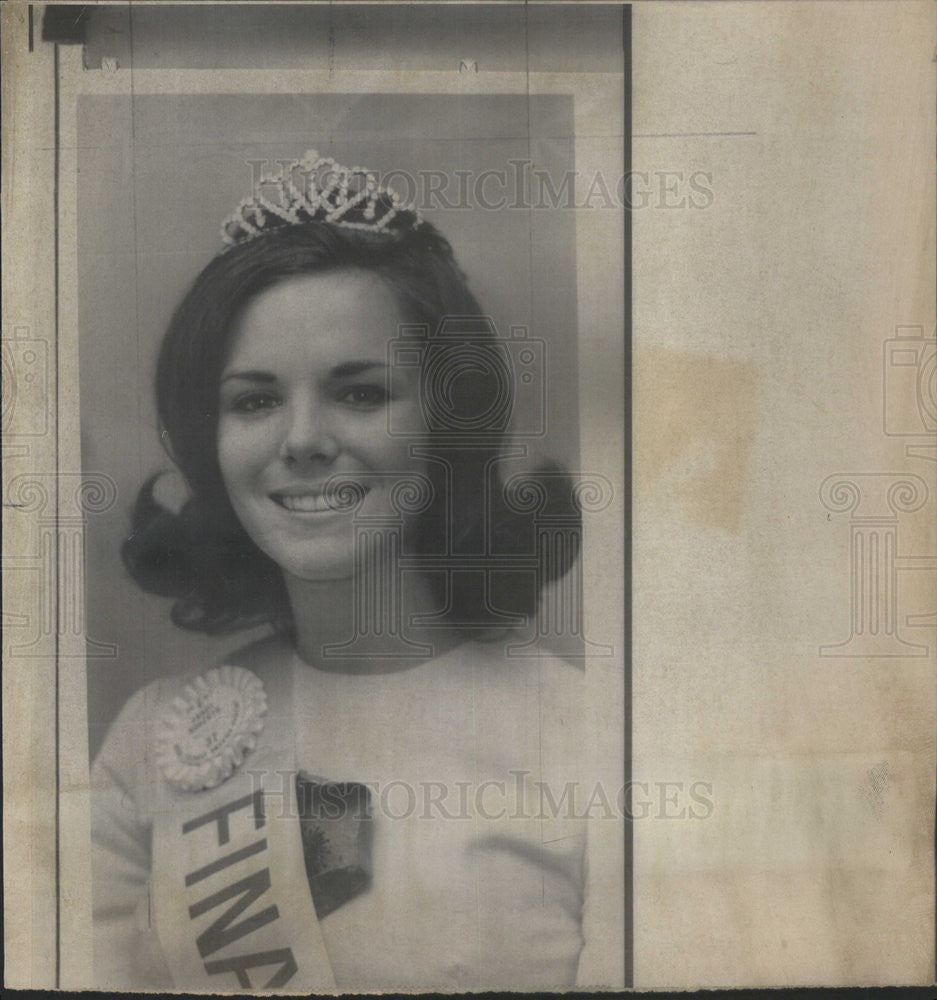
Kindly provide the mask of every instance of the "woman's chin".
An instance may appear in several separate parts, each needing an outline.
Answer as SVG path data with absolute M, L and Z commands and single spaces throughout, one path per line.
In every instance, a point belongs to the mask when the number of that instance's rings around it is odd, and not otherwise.
M 260 547 L 281 569 L 286 577 L 307 582 L 320 582 L 350 579 L 355 576 L 354 540 L 350 532 L 312 539 L 306 538 L 283 537 L 272 539 L 268 537 Z
M 336 583 L 350 580 L 354 578 L 354 567 L 349 563 L 336 563 L 332 565 L 320 563 L 311 564 L 282 565 L 286 577 L 300 583 Z

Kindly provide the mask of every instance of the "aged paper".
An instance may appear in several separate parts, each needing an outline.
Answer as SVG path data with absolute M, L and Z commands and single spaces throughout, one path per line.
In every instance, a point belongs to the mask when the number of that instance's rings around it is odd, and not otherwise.
M 636 170 L 682 169 L 712 172 L 713 203 L 707 211 L 642 212 L 634 227 L 634 772 L 643 778 L 694 769 L 713 782 L 715 808 L 708 822 L 635 823 L 635 957 L 637 982 L 683 986 L 931 982 L 934 977 L 934 431 L 930 356 L 934 350 L 934 11 L 923 4 L 781 4 L 639 6 L 634 13 L 634 165 Z M 709 133 L 687 137 L 638 137 L 682 132 Z
M 935 957 L 934 830 L 937 501 L 934 178 L 935 16 L 931 3 L 301 4 L 4 4 L 3 15 L 4 899 L 7 986 L 233 992 L 538 990 L 933 982 Z M 237 522 L 279 572 L 251 600 L 288 590 L 290 619 L 279 645 L 242 648 L 271 630 L 229 595 L 207 613 L 243 553 L 181 584 L 133 556 L 141 486 L 189 447 L 170 406 L 157 417 L 156 360 L 177 306 L 208 262 L 241 261 L 243 282 L 254 281 L 274 228 L 297 231 L 329 225 L 358 255 L 280 273 L 230 314 L 219 364 L 263 370 L 264 390 L 190 389 L 214 422 L 205 457 L 159 479 L 153 496 L 167 524 L 185 522 L 216 457 Z M 416 329 L 413 282 L 444 259 L 431 247 L 406 280 L 389 247 L 427 224 L 445 236 L 489 327 Z M 329 381 L 379 309 L 390 316 L 388 386 Z M 237 209 L 282 170 L 334 200 L 281 216 Z M 339 164 L 363 164 L 396 206 L 374 260 L 363 250 L 377 225 Z M 354 525 L 359 562 L 336 572 L 333 548 L 303 555 L 318 513 Z M 246 478 L 280 413 L 292 416 L 265 469 L 292 470 L 265 491 L 258 527 Z M 407 550 L 408 528 L 447 490 L 463 490 L 446 511 L 445 548 Z M 501 502 L 513 527 L 474 550 L 453 526 Z M 457 383 L 490 356 L 503 362 L 490 408 Z M 325 513 L 333 471 L 362 494 Z M 420 385 L 421 444 L 403 419 L 410 385 Z M 444 312 L 467 313 L 461 280 L 451 271 Z M 219 256 L 221 220 L 239 210 L 229 256 Z M 534 593 L 535 610 L 511 620 L 513 593 Z M 436 580 L 440 601 L 421 604 L 420 578 Z M 211 515 L 188 538 L 193 552 L 215 526 Z M 205 364 L 195 347 L 175 382 Z M 228 731 L 203 721 L 235 707 Z M 464 470 L 484 463 L 484 494 Z M 335 633 L 347 611 L 354 635 Z

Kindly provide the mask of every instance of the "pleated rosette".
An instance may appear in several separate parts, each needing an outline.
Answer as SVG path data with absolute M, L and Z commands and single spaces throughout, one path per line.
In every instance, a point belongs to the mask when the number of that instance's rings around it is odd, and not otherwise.
M 182 791 L 197 791 L 215 787 L 229 778 L 256 744 L 257 738 L 263 729 L 267 703 L 262 681 L 253 673 L 243 667 L 224 665 L 199 675 L 172 703 L 159 723 L 156 736 L 156 758 L 160 771 L 169 783 Z

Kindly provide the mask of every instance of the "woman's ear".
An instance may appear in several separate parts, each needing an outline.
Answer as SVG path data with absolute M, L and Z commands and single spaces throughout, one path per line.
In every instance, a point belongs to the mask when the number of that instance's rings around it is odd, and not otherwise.
M 178 516 L 186 503 L 191 497 L 191 491 L 181 473 L 177 469 L 173 468 L 161 473 L 153 479 L 153 499 L 163 508 Z

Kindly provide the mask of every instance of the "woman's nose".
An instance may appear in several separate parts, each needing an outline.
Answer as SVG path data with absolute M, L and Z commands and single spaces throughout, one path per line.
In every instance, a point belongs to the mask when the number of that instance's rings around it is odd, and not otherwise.
M 281 444 L 281 457 L 291 463 L 309 462 L 317 460 L 327 462 L 335 458 L 339 450 L 337 441 L 320 406 L 312 402 L 302 402 L 291 408 L 289 419 Z

